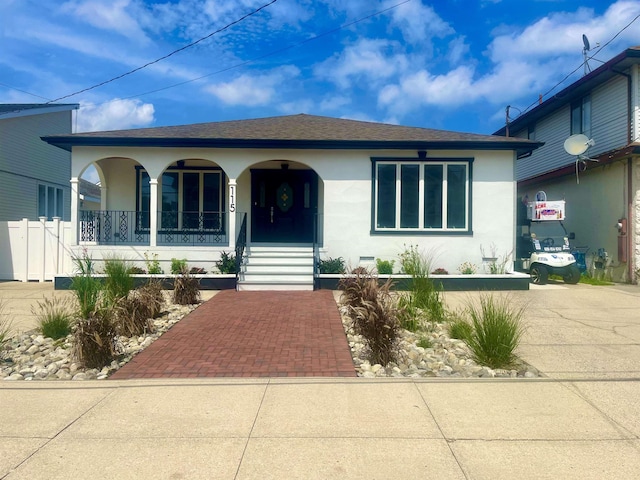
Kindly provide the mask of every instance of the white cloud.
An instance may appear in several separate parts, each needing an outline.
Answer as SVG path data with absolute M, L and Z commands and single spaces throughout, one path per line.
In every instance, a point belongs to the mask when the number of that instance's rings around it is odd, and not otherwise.
M 432 7 L 425 5 L 421 2 L 408 2 L 397 7 L 392 10 L 392 17 L 395 23 L 402 33 L 404 39 L 411 44 L 423 44 L 430 41 L 434 38 L 443 38 L 455 34 L 455 30 L 436 13 Z M 386 3 L 390 6 L 396 3 L 396 0 L 391 0 Z
M 231 81 L 208 86 L 205 90 L 217 97 L 220 100 L 228 105 L 257 106 L 262 106 L 270 104 L 278 95 L 282 84 L 300 75 L 300 71 L 297 67 L 291 66 L 285 66 L 276 69 L 268 73 L 255 75 L 244 74 Z
M 137 21 L 129 12 L 137 9 L 130 0 L 113 0 L 106 2 L 99 0 L 72 0 L 62 4 L 61 11 L 64 13 L 69 13 L 83 20 L 94 27 L 110 31 L 116 32 L 126 37 L 147 43 L 149 40 L 144 33 Z
M 394 54 L 393 49 L 398 46 L 390 41 L 379 39 L 369 39 L 363 38 L 343 50 L 340 55 L 335 56 L 317 65 L 314 69 L 315 75 L 319 78 L 325 78 L 335 83 L 342 88 L 349 88 L 352 82 L 356 82 L 366 85 L 371 82 L 376 82 L 393 77 L 404 71 L 409 63 L 404 54 Z
M 460 62 L 469 53 L 469 47 L 461 36 L 449 42 L 448 56 L 453 65 L 462 65 L 444 72 L 421 69 L 415 72 L 403 73 L 379 90 L 377 102 L 393 115 L 403 115 L 426 106 L 434 106 L 444 108 L 455 108 L 481 101 L 496 105 L 505 104 L 525 98 L 535 101 L 539 94 L 545 93 L 575 67 L 579 67 L 582 60 L 582 34 L 587 33 L 594 48 L 596 41 L 603 42 L 608 40 L 640 13 L 640 1 L 621 0 L 610 6 L 602 16 L 596 16 L 592 9 L 581 8 L 574 12 L 564 12 L 554 13 L 537 21 L 523 30 L 505 31 L 503 26 L 487 49 L 491 63 L 488 70 L 480 73 L 476 70 L 476 62 Z M 599 55 L 605 59 L 631 44 L 638 43 L 638 29 L 630 28 L 616 40 L 608 53 Z M 593 69 L 601 64 L 593 62 Z M 567 82 L 558 88 L 567 87 Z
M 139 100 L 122 99 L 115 99 L 109 102 L 100 105 L 86 104 L 81 104 L 77 114 L 77 128 L 76 132 L 83 132 L 102 131 L 126 129 L 144 127 L 151 125 L 154 120 L 154 106 L 148 103 L 144 103 Z
M 320 105 L 320 109 L 324 111 L 334 111 L 341 108 L 351 104 L 351 98 L 338 94 L 334 94 L 326 97 L 321 101 Z

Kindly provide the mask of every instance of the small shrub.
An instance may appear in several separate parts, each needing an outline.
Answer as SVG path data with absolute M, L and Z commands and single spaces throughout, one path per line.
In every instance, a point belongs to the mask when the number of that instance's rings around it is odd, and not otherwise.
M 468 262 L 464 262 L 458 267 L 458 271 L 462 274 L 474 274 L 476 273 L 478 268 L 475 264 Z
M 521 321 L 524 314 L 524 307 L 515 306 L 505 298 L 496 298 L 490 294 L 480 296 L 480 308 L 470 302 L 467 308 L 471 321 L 472 332 L 465 340 L 472 351 L 474 360 L 478 363 L 493 368 L 505 368 L 511 366 L 516 358 L 514 354 L 524 330 Z
M 105 259 L 104 264 L 104 269 L 106 276 L 104 283 L 104 288 L 107 301 L 115 304 L 118 299 L 127 297 L 129 293 L 133 288 L 134 282 L 130 272 L 131 268 L 130 262 L 124 259 L 113 256 Z
M 191 276 L 188 272 L 184 272 L 184 273 L 175 278 L 173 294 L 173 303 L 181 305 L 187 305 L 199 303 L 201 296 L 199 286 L 199 280 Z
M 328 259 L 319 259 L 318 263 L 318 267 L 319 273 L 324 274 L 342 274 L 346 272 L 344 259 L 341 257 L 333 258 L 329 257 Z
M 132 275 L 141 274 L 143 275 L 147 273 L 146 270 L 136 266 L 131 266 L 129 270 L 129 273 Z
M 432 274 L 439 275 L 448 275 L 449 273 L 446 269 L 442 268 L 436 268 L 432 273 Z
M 433 343 L 429 337 L 423 335 L 419 337 L 416 343 L 417 346 L 426 349 L 431 348 L 433 347 Z
M 202 275 L 207 273 L 207 271 L 202 267 L 192 267 L 189 271 L 190 274 L 195 275 Z
M 393 269 L 395 262 L 394 260 L 382 260 L 378 258 L 377 260 L 376 258 L 376 266 L 378 273 L 379 274 L 388 275 L 393 274 Z
M 87 368 L 101 368 L 111 363 L 117 355 L 116 346 L 116 331 L 109 318 L 112 313 L 107 310 L 99 310 L 89 318 L 80 319 L 77 323 L 74 332 L 74 356 L 78 362 Z
M 38 320 L 39 329 L 43 336 L 51 338 L 55 340 L 66 337 L 70 333 L 73 319 L 72 307 L 67 299 L 59 297 L 53 297 L 49 298 L 45 297 L 42 301 L 37 301 L 37 306 L 33 306 L 31 311 Z
M 181 274 L 182 273 L 187 270 L 187 260 L 185 259 L 180 259 L 172 258 L 171 261 L 171 273 L 175 275 Z
M 162 274 L 164 273 L 160 265 L 157 254 L 153 254 L 151 258 L 149 256 L 146 252 L 144 254 L 146 267 L 149 274 Z
M 225 274 L 233 274 L 237 273 L 236 256 L 223 251 L 221 255 L 219 260 L 215 262 L 217 268 L 220 273 Z
M 392 281 L 388 280 L 384 285 L 379 286 L 377 276 L 368 273 L 343 278 L 340 282 L 340 287 L 343 291 L 343 301 L 353 322 L 353 327 L 357 334 L 362 335 L 369 349 L 369 361 L 385 365 L 396 359 L 400 328 L 398 317 L 398 306 L 390 291 Z
M 429 273 L 431 260 L 430 256 L 422 255 L 417 246 L 410 245 L 409 248 L 405 246 L 405 250 L 399 255 L 400 263 L 402 272 L 409 275 L 422 275 Z

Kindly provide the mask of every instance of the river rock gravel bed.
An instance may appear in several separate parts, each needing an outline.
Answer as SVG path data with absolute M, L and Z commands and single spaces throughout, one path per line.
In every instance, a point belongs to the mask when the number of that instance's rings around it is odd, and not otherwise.
M 345 307 L 340 307 L 343 324 L 358 376 L 367 378 L 388 377 L 407 377 L 412 378 L 435 377 L 445 377 L 450 378 L 461 377 L 496 378 L 535 378 L 540 376 L 540 371 L 520 360 L 516 364 L 513 369 L 493 369 L 477 364 L 473 359 L 469 347 L 461 340 L 449 338 L 447 325 L 442 323 L 429 323 L 428 331 L 417 334 L 402 329 L 398 349 L 397 362 L 391 362 L 385 366 L 378 364 L 372 365 L 367 358 L 368 348 L 362 336 L 355 333 L 352 324 L 352 320 L 347 316 Z M 427 338 L 430 345 L 427 349 L 416 344 L 422 338 Z
M 117 337 L 117 348 L 120 353 L 119 358 L 101 369 L 85 369 L 74 360 L 72 335 L 55 341 L 50 338 L 46 338 L 35 331 L 28 332 L 14 336 L 3 346 L 0 352 L 0 378 L 6 381 L 67 380 L 101 380 L 106 378 L 124 365 L 145 348 L 167 331 L 187 314 L 195 309 L 198 305 L 181 305 L 169 304 L 165 306 L 163 315 L 153 320 L 155 332 L 135 337 Z

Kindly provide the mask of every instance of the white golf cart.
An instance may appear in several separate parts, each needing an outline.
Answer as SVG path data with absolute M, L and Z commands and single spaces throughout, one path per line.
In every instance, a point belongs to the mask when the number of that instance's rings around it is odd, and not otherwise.
M 574 238 L 574 234 L 568 234 L 562 222 L 564 218 L 564 201 L 547 201 L 545 192 L 538 192 L 536 202 L 527 202 L 527 221 L 520 222 L 521 234 L 517 240 L 515 269 L 530 274 L 532 284 L 546 284 L 549 275 L 560 275 L 567 284 L 577 284 L 580 278 L 580 271 L 577 265 L 575 257 L 571 254 L 569 240 Z

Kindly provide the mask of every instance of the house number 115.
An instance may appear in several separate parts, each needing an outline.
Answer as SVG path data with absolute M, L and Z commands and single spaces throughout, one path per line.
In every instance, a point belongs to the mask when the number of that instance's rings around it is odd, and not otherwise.
M 236 208 L 235 201 L 235 188 L 237 188 L 233 185 L 229 185 L 229 211 L 231 212 L 235 212 Z

